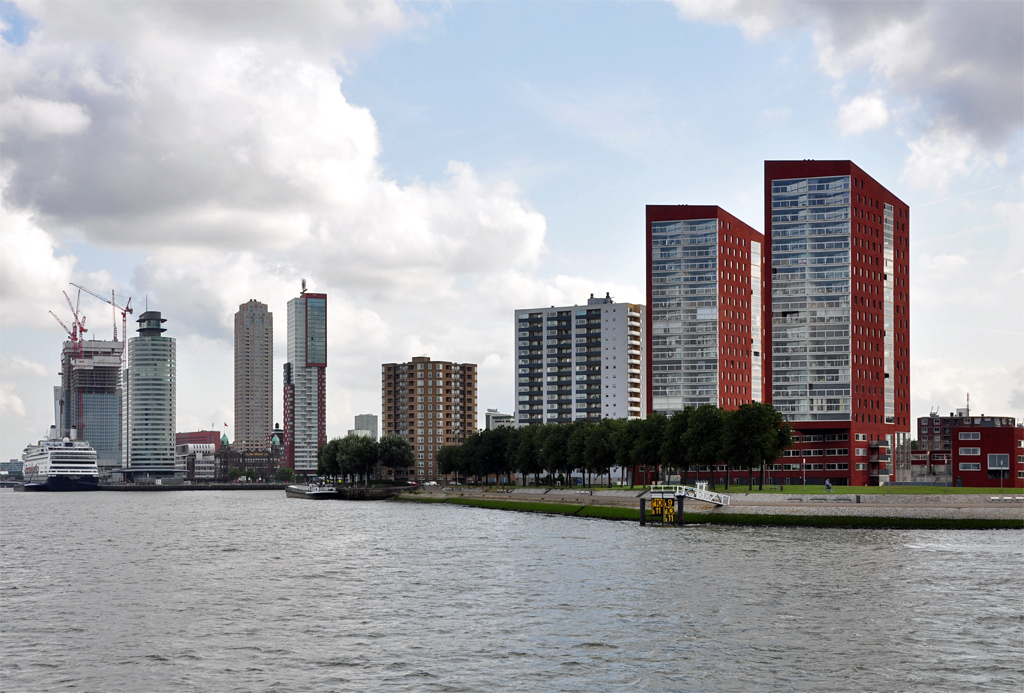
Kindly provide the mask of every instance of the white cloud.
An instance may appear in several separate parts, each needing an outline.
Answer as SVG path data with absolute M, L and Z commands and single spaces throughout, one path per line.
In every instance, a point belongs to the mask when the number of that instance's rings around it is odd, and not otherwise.
M 954 175 L 967 175 L 978 165 L 977 146 L 973 138 L 959 130 L 940 126 L 928 132 L 918 139 L 908 144 L 911 153 L 906 162 L 901 181 L 918 188 L 933 188 L 941 191 L 945 191 Z
M 864 68 L 887 87 L 886 92 L 911 104 L 928 131 L 914 144 L 928 152 L 913 152 L 908 163 L 909 181 L 942 189 L 954 175 L 964 175 L 972 169 L 963 162 L 975 153 L 991 150 L 997 162 L 1003 156 L 998 149 L 1018 135 L 1024 123 L 1024 111 L 1019 107 L 1024 99 L 1024 4 L 1011 2 L 941 2 L 889 3 L 819 2 L 812 0 L 729 0 L 723 3 L 704 0 L 672 0 L 686 19 L 735 25 L 751 40 L 779 31 L 795 29 L 812 33 L 821 71 L 838 80 Z M 953 160 L 954 168 L 948 172 L 926 172 L 919 163 L 936 158 L 943 161 Z M 842 108 L 839 119 L 844 135 L 858 132 L 847 128 L 844 114 L 856 101 Z M 949 133 L 938 145 L 944 152 L 936 151 L 937 132 Z M 882 111 L 874 104 L 874 123 L 881 122 Z M 962 153 L 964 142 L 972 143 L 972 153 Z
M 856 135 L 865 131 L 884 127 L 889 122 L 889 112 L 884 100 L 878 94 L 868 94 L 857 97 L 840 108 L 838 118 L 839 125 L 843 136 Z
M 328 295 L 330 433 L 350 428 L 345 411 L 379 403 L 379 364 L 427 352 L 436 358 L 485 363 L 493 383 L 480 392 L 484 402 L 504 398 L 513 379 L 511 310 L 526 304 L 577 303 L 593 292 L 641 294 L 636 288 L 609 286 L 580 277 L 541 278 L 534 275 L 545 251 L 546 219 L 526 202 L 514 182 L 486 180 L 468 162 L 451 161 L 439 182 L 399 184 L 382 171 L 377 125 L 369 111 L 347 101 L 336 65 L 345 64 L 347 47 L 376 33 L 401 30 L 411 19 L 390 14 L 391 4 L 337 6 L 315 3 L 252 6 L 205 3 L 96 4 L 86 8 L 44 4 L 27 6 L 40 21 L 23 46 L 4 45 L 3 97 L 79 103 L 92 122 L 74 138 L 40 140 L 16 133 L 5 143 L 6 187 L 4 228 L 3 319 L 6 326 L 37 325 L 71 279 L 76 258 L 60 255 L 59 238 L 71 235 L 87 247 L 144 257 L 134 268 L 130 285 L 138 308 L 144 297 L 167 318 L 168 335 L 179 339 L 179 425 L 201 427 L 231 411 L 231 324 L 237 305 L 253 297 L 269 304 L 276 317 L 276 381 L 284 358 L 286 301 L 297 294 L 300 277 Z M 91 273 L 89 288 L 107 289 L 117 273 Z
M 0 357 L 0 369 L 6 378 L 15 374 L 19 375 L 23 374 L 40 377 L 45 377 L 49 374 L 49 370 L 42 364 L 26 358 L 18 354 L 10 355 L 6 354 Z
M 31 139 L 40 139 L 51 136 L 61 136 L 74 135 L 82 132 L 89 126 L 91 119 L 83 107 L 74 103 L 37 99 L 18 95 L 3 102 L 0 106 L 3 114 L 0 140 L 5 140 L 16 134 Z
M 14 325 L 52 326 L 52 318 L 46 313 L 59 305 L 61 294 L 71 280 L 76 258 L 69 255 L 57 255 L 58 245 L 52 236 L 36 224 L 32 213 L 21 210 L 13 210 L 8 205 L 3 185 L 0 189 L 0 321 L 7 327 Z
M 22 418 L 25 416 L 25 408 L 21 398 L 14 394 L 14 390 L 16 386 L 14 383 L 2 382 L 0 385 L 0 414 Z

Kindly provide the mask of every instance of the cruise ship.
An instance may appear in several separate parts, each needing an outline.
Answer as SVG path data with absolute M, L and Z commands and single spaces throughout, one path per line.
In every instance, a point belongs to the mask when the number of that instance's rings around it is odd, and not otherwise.
M 23 455 L 24 477 L 23 491 L 44 491 L 57 492 L 80 491 L 97 491 L 99 474 L 97 463 L 97 452 L 88 442 L 76 440 L 75 428 L 71 430 L 71 438 L 58 439 L 55 426 L 51 426 L 49 437 L 25 448 Z

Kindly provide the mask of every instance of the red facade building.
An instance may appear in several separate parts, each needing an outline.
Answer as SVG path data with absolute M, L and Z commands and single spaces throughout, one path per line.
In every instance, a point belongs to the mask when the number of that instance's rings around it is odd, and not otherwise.
M 751 401 L 765 401 L 765 383 L 763 371 L 762 234 L 718 206 L 650 205 L 646 206 L 647 259 L 647 410 L 669 415 L 686 407 L 710 404 L 731 410 Z
M 1024 425 L 1018 425 L 1013 417 L 971 416 L 968 411 L 962 410 L 943 418 L 936 413 L 918 419 L 917 439 L 919 448 L 911 453 L 909 482 L 939 484 L 944 483 L 952 486 L 1024 488 Z
M 210 444 L 214 445 L 214 450 L 219 451 L 221 447 L 221 434 L 216 431 L 196 431 L 192 432 L 180 432 L 175 434 L 175 445 L 198 444 Z
M 826 478 L 837 484 L 866 485 L 888 481 L 893 473 L 893 454 L 909 455 L 909 207 L 851 161 L 765 161 L 765 265 L 771 268 L 764 278 L 765 304 L 772 325 L 765 335 L 766 377 L 771 386 L 765 398 L 793 425 L 796 443 L 768 472 L 774 481 L 796 483 L 803 478 L 820 485 Z

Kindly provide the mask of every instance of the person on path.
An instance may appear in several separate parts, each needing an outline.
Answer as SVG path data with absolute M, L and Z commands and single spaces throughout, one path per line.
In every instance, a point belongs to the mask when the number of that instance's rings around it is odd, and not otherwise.
M 829 479 L 826 479 L 825 484 L 825 490 L 826 492 L 830 492 L 832 491 L 832 487 Z

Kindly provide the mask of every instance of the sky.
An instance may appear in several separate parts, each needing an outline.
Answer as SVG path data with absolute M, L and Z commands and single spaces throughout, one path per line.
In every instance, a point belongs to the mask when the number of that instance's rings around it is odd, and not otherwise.
M 767 159 L 851 159 L 911 206 L 911 416 L 962 407 L 969 392 L 973 412 L 1024 417 L 1024 4 L 1017 2 L 474 2 L 462 3 L 0 2 L 0 459 L 15 458 L 49 428 L 64 331 L 48 313 L 69 317 L 62 293 L 73 282 L 161 311 L 177 344 L 177 430 L 216 428 L 233 437 L 233 313 L 249 298 L 264 301 L 275 315 L 274 420 L 280 422 L 287 303 L 305 278 L 311 291 L 328 293 L 327 435 L 345 435 L 357 413 L 380 413 L 380 364 L 421 356 L 480 364 L 480 409 L 514 410 L 513 310 L 584 302 L 591 293 L 644 303 L 644 205 L 717 204 L 763 232 L 763 162 Z M 82 296 L 91 338 L 111 338 L 111 307 Z

